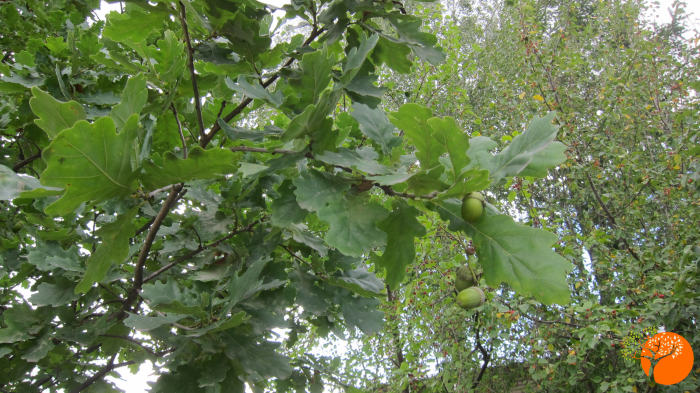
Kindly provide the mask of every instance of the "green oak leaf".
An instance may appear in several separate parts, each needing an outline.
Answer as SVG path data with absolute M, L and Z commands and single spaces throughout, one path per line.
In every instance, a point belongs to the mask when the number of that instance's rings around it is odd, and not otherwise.
M 284 98 L 281 90 L 276 91 L 275 93 L 271 93 L 258 82 L 254 80 L 252 84 L 248 83 L 246 79 L 243 75 L 239 75 L 238 78 L 237 83 L 233 83 L 231 79 L 227 77 L 225 81 L 226 85 L 231 89 L 244 95 L 250 98 L 264 100 L 276 108 L 282 104 Z
M 406 136 L 416 148 L 416 157 L 420 162 L 421 168 L 426 169 L 430 169 L 436 166 L 440 165 L 439 157 L 446 152 L 444 145 L 438 142 L 433 136 L 434 131 L 428 121 L 432 116 L 432 110 L 413 103 L 402 105 L 397 112 L 392 112 L 389 117 L 391 121 L 395 126 L 404 131 Z
M 50 193 L 47 195 L 59 195 L 63 192 L 60 188 L 47 187 L 43 187 L 38 179 L 27 175 L 18 175 L 11 169 L 0 164 L 0 200 L 12 200 L 19 197 L 24 193 L 34 190 L 38 191 L 43 190 Z
M 328 278 L 327 282 L 332 285 L 342 287 L 350 290 L 364 297 L 374 297 L 378 295 L 381 295 L 385 288 L 383 283 L 374 273 L 369 271 L 362 267 L 359 267 L 353 270 L 341 271 Z
M 166 153 L 163 160 L 163 167 L 160 167 L 150 160 L 144 160 L 143 165 L 144 173 L 141 177 L 142 184 L 149 189 L 154 190 L 169 185 L 189 181 L 196 179 L 204 179 L 215 178 L 220 176 L 237 172 L 238 168 L 234 162 L 235 154 L 227 149 L 220 149 L 216 148 L 205 150 L 198 146 L 196 146 L 190 150 L 187 159 L 181 159 L 171 152 Z
M 185 68 L 186 61 L 185 44 L 179 40 L 174 32 L 170 30 L 166 30 L 164 34 L 164 38 L 157 41 L 158 51 L 152 46 L 149 47 L 151 56 L 157 62 L 154 66 L 155 70 L 158 74 L 159 79 L 165 82 L 166 86 L 171 86 L 181 75 Z
M 99 41 L 99 37 L 91 31 L 84 31 L 80 38 L 75 44 L 80 51 L 83 57 L 87 58 L 94 54 L 98 53 L 103 46 Z
M 41 331 L 45 324 L 39 310 L 32 310 L 28 303 L 25 302 L 8 308 L 3 311 L 3 321 L 7 327 L 5 328 L 0 328 L 0 343 L 12 343 L 31 339 L 32 335 L 36 335 Z
M 309 312 L 315 315 L 321 315 L 326 311 L 329 306 L 329 301 L 334 295 L 326 291 L 320 284 L 319 278 L 311 274 L 297 270 L 293 270 L 288 275 L 294 288 L 296 288 L 297 298 L 297 303 L 303 307 L 305 311 Z
M 167 325 L 174 323 L 186 317 L 185 315 L 177 315 L 173 314 L 166 316 L 151 317 L 134 314 L 130 314 L 124 321 L 124 325 L 130 328 L 140 331 L 148 331 Z
M 307 172 L 302 172 L 300 176 L 294 179 L 293 183 L 296 188 L 294 192 L 300 207 L 309 211 L 317 211 L 331 202 L 341 199 L 344 192 L 350 189 L 353 182 L 352 180 L 340 177 L 327 172 L 322 172 L 310 168 Z
M 428 123 L 434 131 L 433 137 L 444 149 L 448 153 L 452 167 L 448 174 L 448 178 L 452 183 L 458 178 L 462 171 L 471 161 L 466 153 L 469 148 L 469 136 L 459 128 L 453 117 L 444 117 L 443 119 L 435 118 L 429 119 Z
M 366 105 L 359 103 L 354 103 L 352 107 L 354 111 L 350 115 L 360 124 L 360 128 L 363 134 L 370 138 L 381 146 L 384 154 L 390 157 L 392 148 L 401 145 L 401 138 L 394 135 L 395 127 L 388 121 L 384 112 L 381 108 L 371 109 Z
M 251 337 L 234 334 L 229 331 L 224 331 L 222 337 L 223 341 L 226 345 L 225 353 L 230 359 L 239 360 L 241 365 L 246 372 L 250 374 L 255 372 L 261 377 L 265 379 L 275 378 L 282 379 L 288 378 L 291 374 L 293 369 L 289 364 L 290 358 L 279 354 L 275 351 L 280 344 L 267 341 L 259 343 Z
M 85 293 L 91 288 L 94 283 L 102 281 L 106 274 L 112 264 L 121 264 L 129 255 L 129 239 L 134 237 L 136 229 L 134 225 L 133 221 L 140 207 L 134 207 L 125 214 L 119 215 L 114 222 L 103 225 L 96 233 L 102 240 L 95 252 L 91 254 L 87 261 L 87 271 L 80 282 L 75 289 L 75 293 Z
M 378 203 L 369 201 L 369 196 L 365 193 L 355 195 L 348 195 L 344 198 L 333 202 L 319 209 L 317 215 L 319 219 L 330 224 L 330 228 L 326 234 L 325 239 L 328 245 L 335 247 L 344 254 L 350 256 L 359 256 L 370 251 L 372 247 L 384 245 L 387 234 L 376 227 L 375 223 L 382 220 L 388 216 L 389 212 Z
M 332 79 L 332 69 L 335 63 L 335 55 L 328 53 L 328 47 L 324 45 L 322 49 L 311 53 L 304 54 L 299 64 L 302 73 L 300 78 L 289 79 L 289 85 L 295 87 L 297 91 L 301 94 L 300 98 L 302 103 L 312 104 L 316 105 L 322 102 L 322 93 L 328 86 Z
M 378 268 L 384 268 L 386 271 L 386 282 L 392 289 L 396 290 L 405 276 L 406 266 L 410 265 L 415 259 L 415 238 L 425 236 L 426 232 L 425 228 L 416 218 L 420 213 L 417 209 L 408 205 L 404 200 L 396 199 L 392 203 L 392 211 L 386 219 L 378 223 L 377 227 L 388 234 L 387 239 L 387 245 L 383 255 L 376 260 L 376 264 Z
M 228 305 L 226 308 L 226 314 L 237 304 L 241 301 L 254 294 L 254 290 L 260 288 L 263 280 L 258 278 L 263 268 L 270 260 L 269 257 L 264 259 L 260 259 L 250 265 L 244 273 L 239 276 L 237 272 L 232 275 L 228 285 L 229 297 Z
M 518 174 L 529 165 L 535 155 L 547 147 L 556 137 L 559 127 L 552 124 L 556 116 L 556 112 L 550 112 L 543 118 L 536 116 L 533 118 L 525 132 L 516 136 L 506 148 L 492 158 L 485 168 L 489 170 L 492 181 L 496 182 L 502 178 L 508 176 L 513 176 Z
M 340 78 L 340 81 L 345 87 L 353 80 L 365 61 L 369 53 L 373 50 L 377 43 L 380 36 L 375 34 L 368 38 L 363 32 L 360 37 L 360 45 L 351 49 L 350 50 L 347 55 L 347 60 L 343 68 L 343 74 Z
M 226 373 L 231 369 L 231 364 L 222 352 L 212 357 L 211 361 L 207 362 L 201 377 L 196 381 L 199 382 L 199 387 L 206 387 L 210 386 L 213 387 L 218 386 L 218 384 L 226 379 Z
M 279 135 L 284 131 L 275 126 L 266 126 L 264 130 L 250 130 L 238 127 L 233 127 L 220 118 L 218 118 L 217 122 L 228 138 L 232 140 L 239 140 L 243 139 L 258 142 L 262 141 L 266 136 L 273 135 Z
M 386 87 L 379 87 L 374 85 L 378 78 L 376 75 L 357 75 L 352 81 L 345 86 L 348 91 L 356 93 L 363 96 L 371 96 L 381 98 L 384 94 L 386 90 Z
M 294 192 L 295 187 L 290 179 L 286 179 L 278 188 L 277 191 L 280 196 L 279 198 L 273 200 L 271 204 L 272 213 L 271 220 L 272 225 L 283 228 L 291 224 L 301 223 L 310 212 L 300 207 Z
M 337 153 L 327 151 L 320 155 L 316 155 L 315 158 L 328 164 L 349 167 L 353 167 L 368 174 L 383 175 L 393 174 L 394 170 L 377 162 L 379 155 L 371 148 L 364 148 L 353 151 L 344 147 L 340 147 Z
M 439 178 L 443 173 L 446 167 L 442 166 L 438 166 L 429 170 L 422 170 L 416 173 L 411 177 L 407 181 L 408 188 L 414 192 L 418 196 L 429 194 L 435 191 L 441 192 L 446 190 L 450 187 Z
M 393 17 L 387 18 L 398 33 L 399 37 L 397 41 L 408 45 L 419 58 L 436 66 L 443 62 L 446 56 L 442 49 L 434 46 L 437 42 L 437 37 L 433 34 L 419 31 L 423 20 L 417 17 L 403 15 L 400 17 Z
M 529 176 L 539 178 L 544 178 L 549 174 L 549 169 L 561 164 L 567 160 L 565 152 L 567 148 L 562 142 L 554 141 L 538 153 L 533 156 L 531 161 L 523 170 L 518 173 L 519 176 L 524 177 Z
M 113 107 L 109 115 L 113 120 L 119 133 L 121 130 L 129 118 L 134 114 L 139 115 L 147 101 L 148 95 L 148 91 L 146 85 L 146 77 L 141 73 L 137 75 L 129 78 L 122 94 L 121 102 L 117 105 Z
M 32 340 L 33 345 L 24 352 L 21 359 L 24 359 L 31 363 L 35 363 L 46 357 L 51 350 L 54 349 L 55 345 L 52 340 L 53 338 L 50 330 L 46 329 L 42 335 L 34 340 Z
M 353 296 L 353 292 L 343 288 L 332 287 L 326 283 L 325 287 L 330 291 L 334 293 L 334 302 L 341 305 L 341 309 L 345 322 L 350 329 L 357 327 L 365 334 L 370 335 L 381 330 L 384 323 L 384 313 L 377 310 L 377 306 L 381 303 L 378 299 Z
M 572 267 L 568 261 L 552 250 L 551 246 L 558 241 L 558 235 L 542 230 L 517 224 L 509 215 L 483 215 L 479 221 L 469 224 L 461 219 L 461 203 L 445 201 L 438 204 L 438 212 L 443 220 L 450 221 L 448 228 L 452 231 L 462 230 L 472 238 L 482 266 L 486 283 L 493 288 L 497 288 L 501 282 L 506 282 L 517 292 L 523 295 L 532 295 L 539 301 L 548 305 L 555 303 L 563 305 L 569 303 L 570 291 L 566 278 Z
M 162 26 L 165 20 L 169 20 L 169 14 L 165 12 L 152 11 L 150 12 L 144 12 L 136 10 L 132 10 L 127 14 L 123 14 L 113 11 L 108 14 L 108 24 L 104 29 L 102 33 L 104 36 L 116 42 L 123 42 L 127 40 L 137 43 L 145 40 L 153 31 Z
M 120 198 L 130 195 L 135 188 L 137 172 L 132 169 L 131 164 L 132 143 L 138 133 L 138 115 L 132 115 L 127 121 L 121 133 L 117 134 L 113 120 L 108 117 L 103 117 L 91 124 L 83 120 L 79 121 L 71 128 L 60 132 L 43 152 L 42 156 L 48 167 L 41 176 L 41 184 L 47 186 L 61 187 L 66 190 L 61 198 L 46 208 L 46 213 L 55 216 L 64 216 L 72 212 L 83 202 L 90 201 L 97 203 L 112 198 Z
M 47 93 L 41 90 L 37 87 L 32 87 L 33 96 L 29 101 L 30 106 L 34 114 L 39 117 L 34 121 L 39 127 L 45 131 L 50 139 L 55 138 L 61 131 L 71 128 L 76 122 L 86 119 L 86 114 L 81 104 L 75 101 L 61 102 L 57 100 Z
M 287 227 L 287 229 L 292 235 L 292 237 L 296 242 L 307 245 L 318 252 L 320 256 L 324 257 L 327 255 L 328 247 L 326 247 L 322 239 L 319 238 L 312 233 L 308 231 L 306 225 L 302 224 L 292 224 Z
M 79 294 L 74 293 L 75 283 L 63 277 L 58 277 L 55 284 L 51 284 L 46 282 L 40 284 L 37 288 L 38 292 L 32 295 L 28 300 L 33 304 L 40 307 L 49 305 L 54 306 L 58 306 L 71 303 L 71 302 L 80 298 Z
M 184 299 L 184 295 L 182 293 L 175 280 L 168 280 L 168 282 L 164 283 L 157 281 L 153 284 L 142 285 L 141 297 L 150 302 L 149 307 L 151 306 L 155 307 L 161 304 L 168 305 L 174 300 L 180 300 Z
M 327 117 L 334 109 L 343 91 L 342 89 L 325 89 L 322 94 L 317 105 L 310 105 L 304 109 L 302 113 L 293 118 L 281 136 L 280 141 L 283 143 L 308 135 L 312 136 L 317 133 L 329 132 L 332 128 L 333 122 L 332 118 Z
M 476 168 L 466 170 L 460 174 L 454 184 L 446 191 L 438 195 L 438 199 L 457 198 L 461 198 L 468 193 L 480 191 L 487 189 L 491 183 L 488 170 L 481 170 Z
M 193 330 L 187 331 L 188 336 L 198 337 L 203 335 L 207 333 L 214 333 L 220 331 L 227 330 L 231 328 L 236 327 L 251 318 L 243 311 L 240 311 L 229 318 L 224 320 L 219 320 L 211 324 L 201 328 Z
M 393 185 L 406 182 L 415 174 L 411 173 L 407 173 L 406 167 L 400 167 L 395 174 L 384 175 L 374 176 L 367 176 L 366 179 L 374 181 L 382 185 Z
M 411 68 L 413 64 L 407 57 L 411 50 L 408 46 L 390 41 L 385 36 L 381 36 L 370 56 L 373 63 L 377 66 L 385 64 L 390 68 L 400 74 L 407 74 L 411 72 Z

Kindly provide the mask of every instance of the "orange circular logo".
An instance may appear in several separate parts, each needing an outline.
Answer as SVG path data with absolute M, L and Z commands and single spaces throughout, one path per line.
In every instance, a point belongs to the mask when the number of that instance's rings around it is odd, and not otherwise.
M 687 340 L 678 334 L 670 332 L 657 333 L 644 343 L 641 353 L 641 366 L 647 376 L 653 376 L 656 383 L 666 385 L 672 385 L 681 381 L 687 377 L 692 369 L 694 361 L 694 357 L 693 352 Z

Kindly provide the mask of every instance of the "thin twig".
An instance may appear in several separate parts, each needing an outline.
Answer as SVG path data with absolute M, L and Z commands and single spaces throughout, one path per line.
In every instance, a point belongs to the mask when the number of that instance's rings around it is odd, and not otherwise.
M 262 221 L 262 218 L 252 222 L 248 225 L 240 230 L 236 230 L 220 239 L 210 244 L 205 246 L 201 246 L 196 249 L 172 262 L 153 273 L 143 280 L 143 283 L 149 282 L 164 272 L 184 261 L 189 259 L 203 251 L 213 247 L 217 246 L 222 242 L 229 239 L 234 236 L 241 233 L 251 231 L 253 227 L 257 224 Z
M 197 119 L 200 133 L 200 140 L 206 139 L 206 135 L 204 129 L 201 104 L 201 99 L 199 93 L 193 61 L 193 51 L 187 25 L 185 7 L 181 0 L 179 3 L 180 11 L 180 19 L 187 47 L 188 59 L 188 66 L 190 70 L 190 75 L 192 82 L 193 90 L 195 98 L 195 106 L 197 115 Z
M 393 196 L 397 196 L 405 198 L 414 199 L 418 198 L 423 199 L 432 199 L 438 196 L 438 191 L 434 191 L 430 194 L 418 196 L 414 194 L 408 193 L 397 192 L 393 190 L 390 186 L 379 186 L 379 188 L 383 190 L 387 195 Z
M 40 151 L 29 157 L 24 159 L 13 166 L 13 171 L 17 173 L 22 168 L 37 159 L 41 158 L 42 151 Z
M 258 148 L 242 146 L 236 146 L 229 149 L 233 152 L 237 152 L 241 151 L 248 152 L 267 153 L 272 154 L 293 154 L 300 153 L 300 151 L 287 150 L 281 149 L 275 149 L 271 151 L 267 149 L 263 148 Z M 305 152 L 304 155 L 308 158 L 315 158 L 311 152 Z
M 183 132 L 181 123 L 179 120 L 177 111 L 173 103 L 172 102 L 170 106 L 172 112 L 174 116 L 178 127 L 178 131 L 180 136 L 183 149 L 183 158 L 186 159 L 188 155 L 188 153 L 185 138 Z
M 143 343 L 131 337 L 127 336 L 121 336 L 115 335 L 103 334 L 99 336 L 101 337 L 105 337 L 122 339 L 131 342 L 140 346 L 141 347 L 146 351 L 151 354 L 155 356 L 156 354 L 154 351 L 147 347 L 143 345 Z

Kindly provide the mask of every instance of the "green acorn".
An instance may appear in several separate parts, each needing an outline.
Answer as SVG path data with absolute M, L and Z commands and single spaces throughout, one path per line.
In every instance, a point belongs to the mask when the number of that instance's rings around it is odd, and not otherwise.
M 476 284 L 476 279 L 473 272 L 469 266 L 462 266 L 457 270 L 456 277 L 455 286 L 458 291 L 462 291 Z
M 464 221 L 469 223 L 473 223 L 477 221 L 482 217 L 484 210 L 484 198 L 482 194 L 477 192 L 473 192 L 468 194 L 464 196 L 462 203 L 461 210 L 461 215 Z
M 474 286 L 461 291 L 458 295 L 456 301 L 459 307 L 465 310 L 469 310 L 480 306 L 484 303 L 486 298 L 484 293 L 482 289 Z

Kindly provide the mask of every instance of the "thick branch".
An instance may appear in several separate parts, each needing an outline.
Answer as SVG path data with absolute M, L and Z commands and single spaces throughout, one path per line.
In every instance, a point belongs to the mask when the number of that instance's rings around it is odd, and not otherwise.
M 195 101 L 195 106 L 197 115 L 197 119 L 200 133 L 200 140 L 206 139 L 206 135 L 204 129 L 201 105 L 201 99 L 199 93 L 193 61 L 193 53 L 194 51 L 192 47 L 187 25 L 185 7 L 181 1 L 179 2 L 180 12 L 180 19 L 187 47 L 188 57 L 188 66 L 192 83 Z M 184 145 L 184 138 L 183 143 Z

